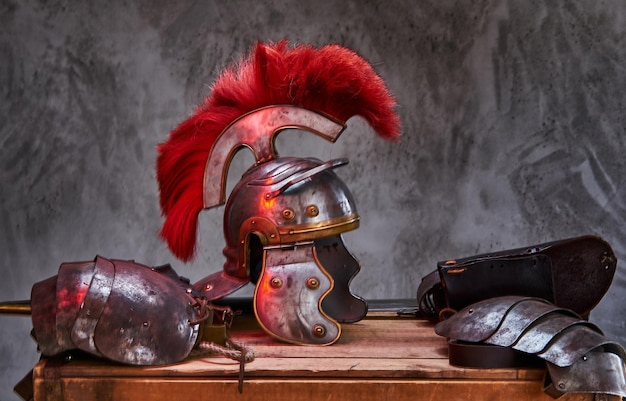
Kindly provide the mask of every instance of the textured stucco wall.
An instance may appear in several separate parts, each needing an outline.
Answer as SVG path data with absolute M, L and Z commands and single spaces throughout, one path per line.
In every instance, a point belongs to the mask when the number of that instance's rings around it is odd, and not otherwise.
M 55 274 L 61 262 L 92 259 L 96 254 L 153 264 L 172 263 L 181 274 L 195 280 L 222 268 L 221 209 L 202 212 L 200 253 L 195 263 L 184 265 L 174 259 L 157 235 L 161 222 L 154 171 L 155 148 L 203 97 L 220 68 L 236 59 L 257 41 L 287 39 L 321 45 L 334 41 L 351 48 L 372 62 L 397 98 L 403 131 L 402 144 L 383 143 L 359 118 L 350 121 L 348 130 L 334 146 L 312 136 L 285 135 L 277 144 L 282 155 L 310 155 L 325 159 L 349 156 L 351 164 L 337 171 L 354 192 L 362 218 L 362 227 L 344 238 L 364 267 L 353 283 L 354 291 L 367 298 L 413 297 L 421 276 L 434 269 L 437 260 L 521 246 L 588 233 L 601 235 L 611 243 L 620 259 L 626 259 L 626 174 L 625 103 L 626 3 L 619 1 L 316 1 L 223 1 L 47 2 L 0 0 L 0 299 L 28 299 L 32 283 Z M 38 359 L 28 318 L 0 316 L 0 400 L 16 399 L 11 388 Z M 591 318 L 612 337 L 626 343 L 626 277 L 620 262 L 614 284 Z M 251 161 L 250 155 L 239 154 L 232 169 L 236 175 Z

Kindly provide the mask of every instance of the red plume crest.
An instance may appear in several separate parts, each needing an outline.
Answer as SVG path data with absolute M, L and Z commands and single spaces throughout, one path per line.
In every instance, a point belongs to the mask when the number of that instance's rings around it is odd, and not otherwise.
M 275 44 L 258 43 L 249 57 L 226 69 L 212 86 L 212 91 L 191 117 L 184 121 L 170 133 L 169 139 L 158 146 L 157 175 L 160 192 L 160 204 L 165 220 L 160 235 L 168 244 L 173 253 L 184 262 L 193 257 L 195 251 L 198 216 L 203 207 L 203 180 L 206 163 L 212 146 L 222 131 L 238 118 L 247 113 L 266 106 L 286 104 L 302 107 L 326 114 L 344 122 L 357 114 L 365 119 L 380 136 L 386 139 L 396 140 L 399 136 L 399 118 L 394 111 L 395 101 L 388 91 L 385 84 L 369 63 L 352 51 L 338 45 L 328 45 L 320 48 L 304 45 L 289 47 L 287 41 L 281 41 Z

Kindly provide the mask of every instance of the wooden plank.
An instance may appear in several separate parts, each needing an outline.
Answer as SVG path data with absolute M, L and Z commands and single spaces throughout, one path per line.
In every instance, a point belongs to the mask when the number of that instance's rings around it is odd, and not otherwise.
M 247 377 L 362 377 L 395 378 L 400 377 L 421 378 L 518 379 L 520 372 L 539 381 L 543 374 L 542 369 L 469 369 L 450 366 L 447 359 L 447 345 L 445 340 L 434 333 L 431 323 L 422 320 L 401 318 L 384 313 L 374 318 L 369 317 L 360 323 L 347 325 L 339 342 L 331 346 L 299 346 L 278 342 L 255 326 L 233 327 L 232 338 L 243 343 L 255 350 L 256 359 L 245 367 Z M 210 355 L 190 357 L 184 363 L 155 367 L 137 367 L 118 365 L 92 359 L 65 364 L 56 367 L 58 377 L 155 377 L 236 376 L 239 371 L 239 363 L 219 356 Z
M 63 379 L 59 382 L 61 395 L 65 401 L 135 401 L 139 399 L 148 399 L 152 401 L 197 401 L 201 399 L 227 401 L 290 401 L 296 399 L 312 401 L 331 400 L 335 399 L 369 401 L 382 400 L 405 401 L 439 400 L 454 401 L 512 400 L 519 401 L 549 401 L 553 399 L 544 393 L 535 381 L 512 381 L 498 382 L 490 381 L 428 380 L 344 380 L 330 379 L 318 380 L 314 379 L 248 380 L 244 382 L 242 394 L 238 392 L 238 384 L 236 380 L 213 379 L 183 380 L 169 378 L 124 380 L 112 379 Z M 590 401 L 595 399 L 593 394 L 566 394 L 559 401 Z M 36 387 L 35 401 L 58 401 L 59 392 L 47 394 L 39 394 Z M 618 401 L 618 397 L 603 397 L 603 399 Z
M 433 324 L 423 320 L 402 318 L 388 319 L 368 319 L 357 323 L 342 325 L 342 334 L 338 342 L 330 346 L 315 347 L 290 345 L 278 342 L 270 336 L 259 329 L 238 330 L 234 327 L 232 335 L 234 340 L 239 341 L 253 348 L 257 357 L 288 357 L 307 358 L 312 357 L 327 358 L 350 357 L 395 358 L 447 358 L 447 345 L 445 339 L 436 335 L 433 330 Z
M 156 401 L 212 399 L 245 401 L 250 400 L 281 400 L 304 399 L 310 400 L 347 399 L 371 400 L 390 399 L 395 401 L 436 399 L 457 400 L 551 400 L 541 389 L 545 369 L 470 369 L 451 366 L 448 362 L 446 340 L 434 334 L 432 323 L 414 318 L 400 318 L 390 312 L 378 312 L 355 324 L 344 324 L 341 339 L 331 346 L 302 346 L 280 343 L 262 331 L 254 319 L 247 318 L 237 319 L 231 333 L 233 339 L 246 344 L 254 350 L 257 359 L 245 366 L 244 392 L 240 395 L 237 390 L 239 363 L 217 355 L 193 355 L 182 363 L 155 367 L 138 367 L 115 364 L 93 358 L 83 359 L 77 358 L 69 363 L 43 359 L 36 365 L 33 374 L 36 401 L 80 400 L 90 401 L 151 399 Z M 567 395 L 559 400 L 573 401 L 593 400 L 593 395 Z M 602 397 L 607 400 L 620 398 Z
M 440 378 L 445 379 L 542 380 L 544 369 L 469 369 L 450 366 L 446 359 L 412 359 L 344 358 L 339 359 L 317 358 L 289 358 L 273 357 L 271 358 L 260 358 L 245 365 L 245 377 L 299 377 L 372 378 Z M 239 373 L 239 363 L 222 357 L 208 357 L 189 360 L 180 364 L 152 367 L 137 367 L 117 365 L 94 361 L 80 361 L 54 366 L 42 367 L 49 377 L 63 378 L 124 377 L 132 378 L 143 377 L 178 377 L 182 378 L 199 377 L 236 377 Z

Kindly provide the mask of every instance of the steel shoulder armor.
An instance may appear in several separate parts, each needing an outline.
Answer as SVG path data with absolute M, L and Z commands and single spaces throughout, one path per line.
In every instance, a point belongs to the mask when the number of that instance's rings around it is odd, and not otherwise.
M 545 361 L 547 368 L 544 391 L 556 398 L 564 393 L 573 392 L 605 393 L 626 397 L 626 385 L 625 366 L 626 352 L 622 345 L 605 337 L 597 326 L 583 319 L 574 312 L 541 299 L 516 296 L 503 296 L 480 301 L 464 308 L 436 325 L 434 332 L 449 339 L 450 364 L 467 367 L 499 368 L 534 364 L 528 356 Z
M 50 356 L 76 349 L 115 361 L 135 365 L 158 365 L 178 362 L 187 357 L 199 338 L 200 320 L 204 311 L 191 293 L 189 284 L 172 277 L 173 271 L 170 267 L 152 268 L 131 261 L 111 260 L 98 256 L 92 261 L 61 264 L 57 275 L 37 283 L 32 287 L 31 306 L 33 325 L 33 335 L 43 355 Z

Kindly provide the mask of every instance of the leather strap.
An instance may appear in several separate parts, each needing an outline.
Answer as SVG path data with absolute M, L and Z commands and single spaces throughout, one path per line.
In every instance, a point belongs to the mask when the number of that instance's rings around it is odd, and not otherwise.
M 418 308 L 422 315 L 429 317 L 436 317 L 438 313 L 435 299 L 435 293 L 444 291 L 443 290 L 440 277 L 438 270 L 435 270 L 423 277 L 417 291 L 417 296 Z
M 462 367 L 483 368 L 503 368 L 526 367 L 541 367 L 545 366 L 545 362 L 533 355 L 523 353 L 510 348 L 503 347 L 481 343 L 470 343 L 454 340 L 448 340 L 449 357 L 449 361 L 451 365 Z

